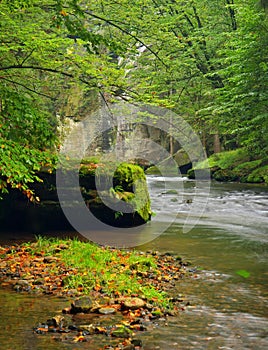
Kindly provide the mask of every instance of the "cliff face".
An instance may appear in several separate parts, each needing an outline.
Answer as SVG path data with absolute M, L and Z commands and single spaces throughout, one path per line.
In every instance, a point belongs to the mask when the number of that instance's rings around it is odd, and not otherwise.
M 166 158 L 171 154 L 175 154 L 181 147 L 178 141 L 159 128 L 142 122 L 144 120 L 138 115 L 139 109 L 131 112 L 131 106 L 119 104 L 119 111 L 115 109 L 116 104 L 107 105 L 95 94 L 95 100 L 93 104 L 82 110 L 74 116 L 69 116 L 66 114 L 60 120 L 60 131 L 62 138 L 62 146 L 64 148 L 64 153 L 68 153 L 71 157 L 100 156 L 107 154 L 115 160 L 127 161 L 128 162 L 135 160 L 143 166 L 146 159 L 149 166 L 151 160 L 153 160 L 152 164 L 159 162 Z

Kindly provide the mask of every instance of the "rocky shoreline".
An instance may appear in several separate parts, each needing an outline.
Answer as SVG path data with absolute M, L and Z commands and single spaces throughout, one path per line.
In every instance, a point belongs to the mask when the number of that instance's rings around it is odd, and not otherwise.
M 22 293 L 29 293 L 35 295 L 50 295 L 56 297 L 67 298 L 69 305 L 62 312 L 49 319 L 40 320 L 39 325 L 33 325 L 35 334 L 51 336 L 57 341 L 70 343 L 85 342 L 90 342 L 93 337 L 102 337 L 103 349 L 142 349 L 142 342 L 137 335 L 141 332 L 150 331 L 154 322 L 161 322 L 166 323 L 169 318 L 184 310 L 190 303 L 179 293 L 176 286 L 180 279 L 193 275 L 188 268 L 189 263 L 183 262 L 181 258 L 170 253 L 162 254 L 155 252 L 135 252 L 135 262 L 131 252 L 110 248 L 99 247 L 103 252 L 104 259 L 108 252 L 111 260 L 106 263 L 106 270 L 113 274 L 116 268 L 120 274 L 126 274 L 127 278 L 133 281 L 133 289 L 122 290 L 121 286 L 116 285 L 107 287 L 105 281 L 94 277 L 95 282 L 91 286 L 91 290 L 82 283 L 75 288 L 66 282 L 72 276 L 82 277 L 85 271 L 78 267 L 68 265 L 64 259 L 64 253 L 71 254 L 72 247 L 72 240 L 59 240 L 50 244 L 50 249 L 47 248 L 49 240 L 44 243 L 40 241 L 9 246 L 0 246 L 0 287 Z M 141 287 L 140 291 L 135 288 L 136 280 Z M 86 273 L 90 275 L 95 273 L 94 268 Z M 110 280 L 107 285 L 112 285 L 114 280 Z M 147 288 L 149 293 L 144 295 Z M 85 245 L 90 243 L 80 242 Z

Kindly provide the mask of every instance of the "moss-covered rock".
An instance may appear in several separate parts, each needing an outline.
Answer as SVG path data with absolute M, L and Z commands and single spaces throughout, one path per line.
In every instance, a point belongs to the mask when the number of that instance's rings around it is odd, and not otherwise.
M 190 161 L 189 156 L 187 153 L 184 149 L 180 149 L 180 150 L 176 152 L 173 156 L 174 161 L 175 160 L 179 167 L 187 164 L 191 163 L 191 159 Z
M 213 173 L 213 178 L 218 181 L 228 182 L 237 181 L 239 180 L 239 178 L 235 172 L 233 170 L 229 169 L 219 169 Z
M 146 180 L 145 175 L 143 170 L 140 166 L 132 164 L 125 163 L 121 163 L 116 169 L 114 173 L 113 182 L 114 188 L 118 187 L 116 186 L 120 186 L 126 191 L 128 191 L 133 192 L 134 186 L 136 186 L 138 181 L 139 182 L 145 182 L 146 184 Z
M 108 170 L 102 171 L 106 165 L 99 163 L 94 163 L 91 158 L 89 163 L 84 162 L 81 166 L 79 172 L 79 180 L 81 193 L 90 211 L 101 221 L 107 224 L 118 227 L 128 227 L 137 226 L 146 222 L 151 219 L 151 212 L 149 195 L 145 175 L 143 169 L 136 165 L 124 163 L 120 164 L 107 164 Z M 10 227 L 14 230 L 21 229 L 34 232 L 36 234 L 42 233 L 48 230 L 59 230 L 70 229 L 70 225 L 63 212 L 60 205 L 57 194 L 56 179 L 56 174 L 43 171 L 39 176 L 44 182 L 34 184 L 35 193 L 40 199 L 40 203 L 28 203 L 28 199 L 19 192 L 15 190 L 11 191 L 1 203 L 0 209 L 1 217 L 3 217 L 3 228 Z M 96 184 L 95 177 L 97 169 L 100 171 L 98 176 L 103 188 L 96 188 Z M 77 170 L 67 170 L 69 176 L 77 176 Z M 107 188 L 107 174 L 112 177 L 113 181 Z M 126 210 L 122 213 L 122 201 Z M 16 222 L 12 219 L 16 215 Z M 67 192 L 72 191 L 71 187 Z
M 113 187 L 108 190 L 107 189 L 98 193 L 97 191 L 86 191 L 84 188 L 84 198 L 87 198 L 86 202 L 91 211 L 97 218 L 106 223 L 115 226 L 124 227 L 137 226 L 150 220 L 151 216 L 150 200 L 145 175 L 143 169 L 136 165 L 125 163 L 121 163 L 116 168 L 113 175 Z M 122 205 L 121 200 L 126 204 L 124 206 L 125 212 L 121 212 Z M 115 168 L 114 163 L 113 165 L 109 165 L 112 171 Z M 103 183 L 106 181 L 103 178 Z
M 156 166 L 152 166 L 148 168 L 147 168 L 145 172 L 147 175 L 161 175 L 161 173 L 160 169 Z
M 111 331 L 111 336 L 113 337 L 126 338 L 130 338 L 132 336 L 133 332 L 133 331 L 128 328 L 127 327 L 123 325 L 118 325 L 120 326 L 116 326 L 116 328 Z
M 256 169 L 249 174 L 247 178 L 247 182 L 254 183 L 261 183 L 266 182 L 264 183 L 268 184 L 268 165 L 266 165 Z
M 262 160 L 260 159 L 257 160 L 251 161 L 240 164 L 233 169 L 233 171 L 237 176 L 240 182 L 252 182 L 250 181 L 248 181 L 248 179 L 253 171 L 258 170 L 262 163 Z M 262 182 L 264 181 L 251 181 L 253 182 Z

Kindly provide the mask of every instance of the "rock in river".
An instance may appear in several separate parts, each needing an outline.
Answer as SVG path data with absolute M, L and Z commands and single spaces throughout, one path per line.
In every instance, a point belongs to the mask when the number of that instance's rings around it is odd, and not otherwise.
M 71 308 L 70 313 L 74 314 L 79 313 L 89 313 L 91 310 L 93 306 L 93 302 L 92 302 L 91 298 L 85 296 L 75 300 L 71 305 Z

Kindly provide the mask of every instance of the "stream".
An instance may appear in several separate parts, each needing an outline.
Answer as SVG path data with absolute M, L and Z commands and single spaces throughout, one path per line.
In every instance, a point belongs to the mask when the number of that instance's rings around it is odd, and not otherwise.
M 139 250 L 156 250 L 162 252 L 172 252 L 191 262 L 192 277 L 183 279 L 177 283 L 178 293 L 185 295 L 191 304 L 176 317 L 170 317 L 166 323 L 156 324 L 151 332 L 142 332 L 136 335 L 143 341 L 144 350 L 189 349 L 201 350 L 205 349 L 268 350 L 268 187 L 245 184 L 232 184 L 212 183 L 207 204 L 201 202 L 207 193 L 196 192 L 196 182 L 180 177 L 163 178 L 150 175 L 147 179 L 154 213 L 153 222 L 146 226 L 146 230 L 172 222 L 163 233 L 151 241 L 138 247 Z M 95 343 L 70 344 L 57 342 L 50 336 L 33 334 L 32 328 L 40 321 L 44 321 L 68 305 L 69 301 L 65 299 L 29 296 L 0 290 L 1 305 L 0 320 L 0 349 L 6 350 L 23 349 L 27 350 L 96 349 Z M 197 225 L 186 234 L 182 229 L 185 219 L 191 211 L 191 205 L 198 199 L 204 208 Z M 197 218 L 188 218 L 190 223 Z

